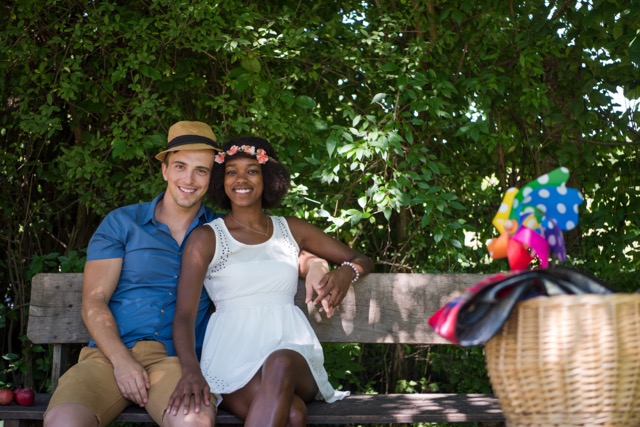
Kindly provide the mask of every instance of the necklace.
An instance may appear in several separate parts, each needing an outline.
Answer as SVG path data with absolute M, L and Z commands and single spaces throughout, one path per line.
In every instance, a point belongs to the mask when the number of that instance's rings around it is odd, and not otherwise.
M 254 232 L 265 236 L 269 236 L 270 232 L 270 228 L 271 222 L 267 216 L 267 232 L 265 233 L 254 229 L 248 226 L 241 223 L 230 213 L 229 214 L 229 215 L 235 222 L 241 226 Z

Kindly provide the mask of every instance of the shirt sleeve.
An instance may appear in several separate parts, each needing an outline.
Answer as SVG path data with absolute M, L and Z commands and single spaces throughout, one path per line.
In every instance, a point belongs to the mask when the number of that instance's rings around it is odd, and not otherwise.
M 90 240 L 87 251 L 87 261 L 117 258 L 123 258 L 125 251 L 125 241 L 126 227 L 123 225 L 132 220 L 129 218 L 123 218 L 118 209 L 109 213 L 103 220 Z

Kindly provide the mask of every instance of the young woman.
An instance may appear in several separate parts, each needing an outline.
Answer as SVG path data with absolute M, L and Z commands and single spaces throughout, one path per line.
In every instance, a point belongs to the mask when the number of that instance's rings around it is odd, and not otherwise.
M 269 142 L 260 138 L 248 137 L 229 141 L 215 158 L 210 193 L 216 206 L 229 210 L 229 214 L 193 231 L 187 242 L 183 256 L 173 334 L 177 352 L 183 368 L 183 376 L 169 402 L 168 412 L 176 414 L 183 402 L 187 410 L 199 411 L 201 403 L 209 406 L 210 400 L 246 421 L 244 426 L 306 426 L 306 403 L 316 398 L 331 402 L 344 398 L 348 393 L 334 390 L 328 381 L 321 345 L 304 314 L 294 303 L 298 280 L 298 252 L 304 250 L 339 266 L 323 276 L 317 288 L 318 301 L 325 299 L 324 308 L 331 310 L 341 302 L 351 284 L 373 270 L 372 261 L 303 220 L 291 217 L 267 216 L 262 209 L 277 207 L 289 188 L 290 177 Z M 193 332 L 197 303 L 203 284 L 217 307 L 208 324 L 200 362 L 196 360 Z

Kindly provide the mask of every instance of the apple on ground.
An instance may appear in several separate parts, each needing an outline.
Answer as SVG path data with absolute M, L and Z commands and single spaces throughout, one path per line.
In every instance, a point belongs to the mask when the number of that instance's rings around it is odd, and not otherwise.
M 0 405 L 7 405 L 11 403 L 13 401 L 14 397 L 14 393 L 12 390 L 8 389 L 4 389 L 0 390 Z
M 15 396 L 14 398 L 17 403 L 22 406 L 29 406 L 33 405 L 35 398 L 35 394 L 33 390 L 29 388 L 19 388 L 14 391 Z

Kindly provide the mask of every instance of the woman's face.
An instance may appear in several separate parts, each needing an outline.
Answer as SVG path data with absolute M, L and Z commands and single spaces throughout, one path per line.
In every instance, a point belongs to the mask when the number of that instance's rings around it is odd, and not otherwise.
M 264 189 L 262 169 L 256 158 L 249 157 L 233 156 L 228 156 L 225 160 L 224 189 L 231 202 L 232 206 L 249 206 L 258 202 L 261 208 L 262 193 Z

